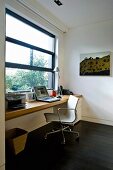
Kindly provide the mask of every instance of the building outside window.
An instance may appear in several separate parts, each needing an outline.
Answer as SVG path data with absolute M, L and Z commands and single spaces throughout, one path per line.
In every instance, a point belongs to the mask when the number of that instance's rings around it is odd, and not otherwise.
M 45 86 L 49 89 L 54 88 L 55 80 L 54 76 L 55 58 L 55 35 L 34 24 L 22 17 L 7 9 L 6 10 L 6 59 L 5 63 L 6 71 L 6 92 L 13 91 L 22 91 L 29 90 L 34 86 L 44 85 Z

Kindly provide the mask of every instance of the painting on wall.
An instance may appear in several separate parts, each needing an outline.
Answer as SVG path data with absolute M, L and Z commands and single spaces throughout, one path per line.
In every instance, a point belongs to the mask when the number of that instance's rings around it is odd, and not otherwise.
M 110 76 L 110 52 L 101 52 L 97 53 L 92 53 L 84 54 L 80 54 L 80 75 L 83 76 L 93 75 L 100 76 Z

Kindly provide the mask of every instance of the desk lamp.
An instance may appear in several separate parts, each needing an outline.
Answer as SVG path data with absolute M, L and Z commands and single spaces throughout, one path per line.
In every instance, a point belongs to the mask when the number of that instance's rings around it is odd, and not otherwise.
M 58 79 L 61 79 L 60 78 L 60 71 L 59 67 L 55 67 L 54 72 L 57 72 L 58 74 Z M 61 98 L 62 92 L 59 86 L 59 80 L 58 81 L 58 97 Z

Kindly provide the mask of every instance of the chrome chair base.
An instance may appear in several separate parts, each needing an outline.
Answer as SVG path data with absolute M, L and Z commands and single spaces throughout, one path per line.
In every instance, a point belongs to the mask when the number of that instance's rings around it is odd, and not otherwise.
M 72 129 L 68 126 L 64 126 L 66 127 L 62 127 L 61 129 L 51 131 L 51 132 L 46 133 L 45 138 L 46 140 L 48 137 L 48 135 L 50 135 L 60 132 L 62 132 L 63 142 L 62 140 L 61 144 L 65 144 L 66 142 L 66 141 L 65 137 L 64 132 L 71 133 L 76 135 L 76 140 L 79 140 L 79 132 L 78 132 L 71 130 Z M 62 125 L 61 124 L 61 126 L 62 126 Z

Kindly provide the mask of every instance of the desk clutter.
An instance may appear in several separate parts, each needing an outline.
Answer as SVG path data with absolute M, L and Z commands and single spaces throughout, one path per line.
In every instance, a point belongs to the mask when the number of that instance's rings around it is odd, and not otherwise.
M 5 98 L 5 104 L 6 110 L 11 109 L 18 109 L 25 108 L 26 102 L 32 102 L 37 100 L 38 101 L 43 101 L 50 102 L 59 101 L 62 97 L 62 95 L 71 95 L 74 93 L 68 89 L 64 89 L 63 86 L 59 86 L 58 89 L 59 90 L 51 89 L 46 89 L 46 86 L 36 86 L 31 89 L 31 91 L 21 92 L 17 91 L 11 92 L 6 93 Z
M 38 101 L 43 101 L 50 102 L 59 101 L 62 97 L 62 95 L 68 95 L 73 94 L 70 90 L 62 88 L 64 87 L 62 86 L 60 86 L 58 90 L 58 94 L 57 95 L 57 91 L 53 89 L 51 90 L 47 90 L 45 86 L 35 86 L 37 87 L 33 87 L 32 91 L 24 92 L 26 93 L 16 92 L 6 93 L 5 98 L 5 102 L 6 110 L 9 109 L 16 109 L 25 108 L 26 102 L 26 101 L 28 102 L 32 102 L 37 100 Z
M 5 98 L 5 104 L 6 110 L 11 109 L 16 109 L 25 108 L 26 102 L 32 102 L 37 100 L 38 101 L 42 101 L 51 102 L 58 101 L 61 99 L 56 97 L 56 92 L 55 90 L 51 90 L 51 95 L 50 95 L 45 86 L 37 86 L 36 88 L 35 86 L 33 92 L 29 92 L 31 91 L 23 93 L 16 92 L 6 93 Z

